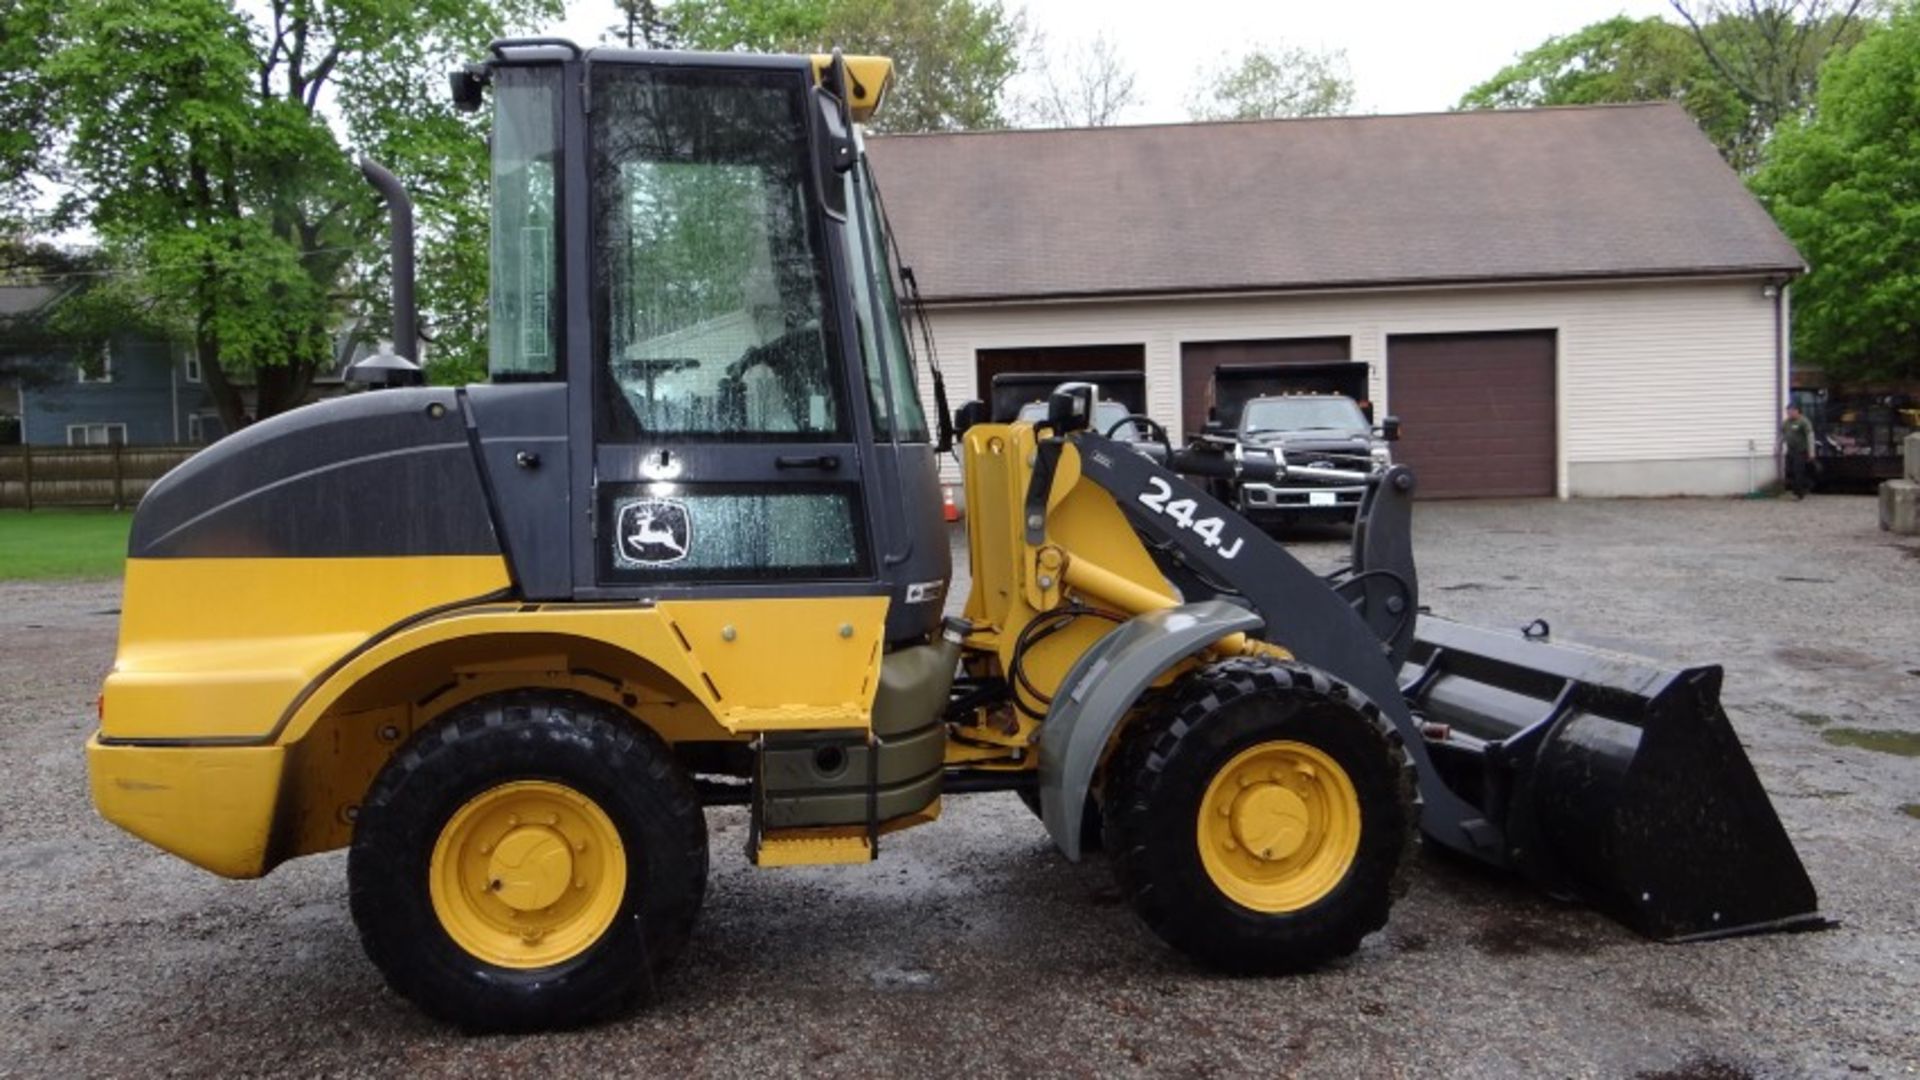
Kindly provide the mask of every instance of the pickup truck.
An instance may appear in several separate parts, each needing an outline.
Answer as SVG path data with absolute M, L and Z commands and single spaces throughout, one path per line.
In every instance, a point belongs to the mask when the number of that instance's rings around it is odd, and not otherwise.
M 1364 401 L 1368 384 L 1367 364 L 1354 362 L 1224 365 L 1213 371 L 1209 386 L 1210 420 L 1204 439 L 1273 452 L 1289 466 L 1290 475 L 1273 482 L 1227 483 L 1220 494 L 1250 519 L 1271 525 L 1297 520 L 1352 521 L 1365 493 L 1365 483 L 1351 475 L 1383 472 L 1392 462 L 1389 444 L 1398 434 L 1397 419 L 1388 416 L 1376 430 Z
M 1274 482 L 1242 482 L 1236 485 L 1234 502 L 1239 510 L 1253 520 L 1323 517 L 1332 520 L 1352 520 L 1366 491 L 1366 484 L 1314 475 L 1318 473 L 1380 473 L 1392 463 L 1386 436 L 1375 433 L 1357 402 L 1341 394 L 1302 394 L 1255 398 L 1244 405 L 1234 439 L 1242 447 L 1269 450 L 1286 462 L 1290 474 Z

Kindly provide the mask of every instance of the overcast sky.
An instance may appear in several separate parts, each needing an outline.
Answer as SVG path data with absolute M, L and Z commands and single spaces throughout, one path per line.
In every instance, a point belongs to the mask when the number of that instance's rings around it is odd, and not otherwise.
M 1345 50 L 1355 79 L 1357 111 L 1391 113 L 1445 110 L 1469 88 L 1493 74 L 1519 53 L 1548 38 L 1621 13 L 1637 17 L 1671 12 L 1666 0 L 1256 0 L 1178 0 L 1147 3 L 1124 0 L 1032 0 L 1024 5 L 1028 20 L 1055 52 L 1103 33 L 1135 72 L 1140 103 L 1124 117 L 1130 122 L 1182 121 L 1196 70 L 1258 41 Z M 616 18 L 611 2 L 571 0 L 563 32 L 583 42 L 595 40 Z

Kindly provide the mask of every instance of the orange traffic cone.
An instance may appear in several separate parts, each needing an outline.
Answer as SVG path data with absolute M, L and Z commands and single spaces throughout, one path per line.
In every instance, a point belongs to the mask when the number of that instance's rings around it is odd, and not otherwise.
M 943 516 L 945 521 L 949 523 L 957 522 L 962 518 L 959 509 L 955 501 L 951 485 L 943 485 Z

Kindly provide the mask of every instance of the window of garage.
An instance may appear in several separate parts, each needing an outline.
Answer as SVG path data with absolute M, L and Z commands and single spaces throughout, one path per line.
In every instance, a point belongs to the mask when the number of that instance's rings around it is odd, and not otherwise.
M 1069 378 L 1095 372 L 1127 372 L 1145 375 L 1145 344 L 1098 344 L 1086 345 L 982 349 L 976 351 L 976 397 L 989 398 L 993 376 L 1004 373 L 1058 373 Z M 1132 412 L 1145 412 L 1147 407 L 1143 380 L 1132 385 L 1102 392 L 1124 402 Z
M 1193 342 L 1183 342 L 1181 349 L 1182 420 L 1184 433 L 1189 437 L 1201 431 L 1209 404 L 1212 372 L 1222 364 L 1305 363 L 1349 361 L 1351 355 L 1350 338 L 1327 337 Z
M 1552 496 L 1557 491 L 1555 331 L 1535 331 L 1391 336 L 1388 340 L 1388 410 L 1401 420 L 1401 440 L 1394 449 L 1395 458 L 1416 470 L 1419 496 L 1433 498 Z

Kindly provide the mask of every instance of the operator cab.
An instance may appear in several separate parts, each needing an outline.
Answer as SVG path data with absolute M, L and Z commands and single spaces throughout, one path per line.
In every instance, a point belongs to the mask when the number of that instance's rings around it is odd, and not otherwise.
M 489 61 L 455 74 L 455 100 L 477 108 L 490 85 L 494 113 L 489 383 L 471 392 L 476 422 L 522 587 L 532 599 L 648 600 L 680 595 L 891 595 L 888 640 L 921 638 L 937 624 L 951 567 L 933 444 L 902 319 L 901 286 L 859 126 L 885 95 L 891 62 L 877 58 L 747 56 L 592 49 L 538 38 L 496 43 Z

